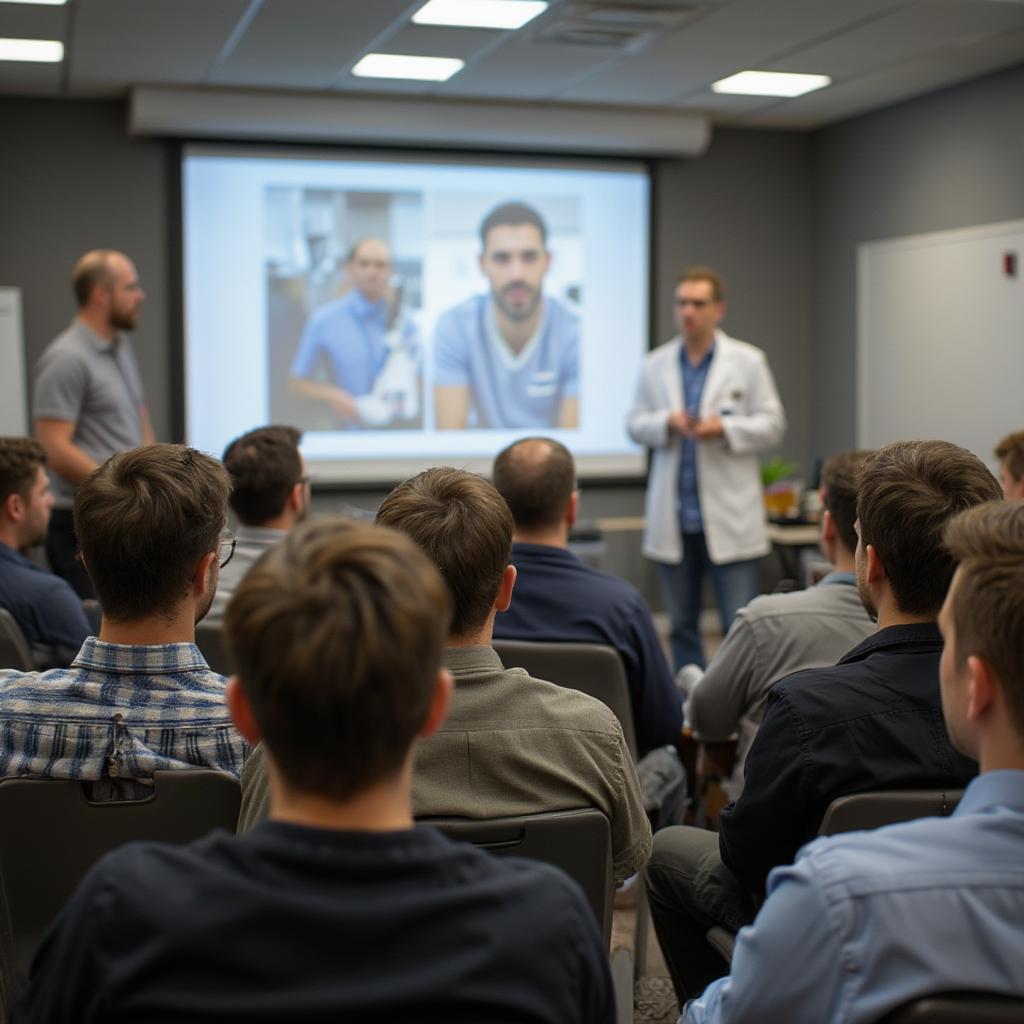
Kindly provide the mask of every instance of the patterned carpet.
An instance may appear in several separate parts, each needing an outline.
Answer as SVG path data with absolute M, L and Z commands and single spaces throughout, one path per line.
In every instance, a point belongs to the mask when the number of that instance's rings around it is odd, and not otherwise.
M 636 990 L 634 1006 L 634 1024 L 675 1024 L 679 1015 L 679 1008 L 671 981 L 667 976 L 645 976 L 639 982 Z

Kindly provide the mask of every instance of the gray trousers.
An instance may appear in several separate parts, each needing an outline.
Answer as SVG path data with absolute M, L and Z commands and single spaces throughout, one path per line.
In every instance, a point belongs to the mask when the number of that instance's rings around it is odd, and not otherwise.
M 753 920 L 756 910 L 753 898 L 721 862 L 717 833 L 693 827 L 680 826 L 664 829 L 656 833 L 645 876 L 651 911 L 657 936 L 682 1007 L 688 999 L 697 998 L 710 982 L 728 973 L 728 965 L 706 941 L 707 931 L 716 924 L 735 932 Z

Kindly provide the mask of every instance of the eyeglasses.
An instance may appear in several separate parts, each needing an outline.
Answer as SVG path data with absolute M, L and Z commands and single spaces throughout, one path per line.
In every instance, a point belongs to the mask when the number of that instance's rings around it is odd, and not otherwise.
M 697 309 L 701 309 L 711 304 L 709 300 L 688 299 L 682 298 L 677 298 L 675 301 L 675 305 L 681 308 L 690 305 Z
M 229 531 L 225 531 L 222 535 L 218 545 L 219 569 L 225 568 L 232 558 L 235 552 L 236 544 L 236 539 Z

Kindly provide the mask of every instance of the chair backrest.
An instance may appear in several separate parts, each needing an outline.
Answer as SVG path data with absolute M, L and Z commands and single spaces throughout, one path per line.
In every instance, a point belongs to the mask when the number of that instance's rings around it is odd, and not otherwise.
M 819 835 L 831 835 L 851 831 L 876 828 L 886 825 L 932 816 L 948 816 L 954 811 L 963 794 L 963 789 L 953 790 L 912 790 L 871 792 L 838 797 L 827 809 L 819 829 Z
M 453 839 L 470 842 L 498 856 L 517 856 L 531 858 L 560 868 L 580 885 L 593 911 L 606 943 L 610 943 L 614 885 L 609 821 L 603 813 L 593 807 L 555 812 L 481 820 L 458 818 L 420 818 L 419 823 L 434 826 Z
M 16 620 L 7 609 L 0 608 L 0 669 L 16 669 L 22 671 L 33 671 L 35 667 L 29 644 Z
M 630 753 L 636 761 L 637 747 L 628 682 L 621 658 L 615 649 L 605 645 L 578 643 L 546 642 L 494 639 L 493 646 L 505 667 L 522 667 L 532 676 L 583 692 L 600 700 L 610 708 L 621 724 Z
M 196 627 L 196 644 L 212 670 L 222 675 L 230 675 L 233 670 L 224 638 L 222 623 L 201 621 Z
M 240 806 L 240 787 L 236 778 L 221 772 L 200 769 L 155 772 L 153 795 L 142 800 L 93 802 L 86 798 L 82 782 L 21 778 L 0 780 L 0 911 L 6 911 L 7 939 L 7 960 L 14 973 L 25 973 L 39 939 L 91 866 L 104 854 L 132 840 L 156 840 L 184 844 L 219 827 L 234 832 Z
M 917 999 L 891 1012 L 883 1018 L 884 1024 L 1019 1024 L 1024 1018 L 1024 998 L 979 992 L 956 992 L 931 995 Z

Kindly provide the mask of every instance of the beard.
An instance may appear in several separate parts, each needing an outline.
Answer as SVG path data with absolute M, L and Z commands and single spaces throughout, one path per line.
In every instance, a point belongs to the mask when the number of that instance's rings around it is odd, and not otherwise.
M 524 282 L 518 281 L 505 286 L 500 292 L 494 294 L 494 299 L 497 306 L 508 319 L 514 322 L 521 322 L 530 318 L 538 307 L 541 297 L 541 291 L 533 288 Z M 513 290 L 524 290 L 527 294 L 526 300 L 522 302 L 511 302 L 507 297 L 507 293 Z
M 117 330 L 122 331 L 129 331 L 134 330 L 137 324 L 138 316 L 138 308 L 130 310 L 122 310 L 112 309 L 109 314 L 108 318 L 111 326 Z
M 856 574 L 856 582 L 858 595 L 862 604 L 869 616 L 873 621 L 877 621 L 878 617 L 878 613 L 872 599 L 865 575 L 858 566 Z

